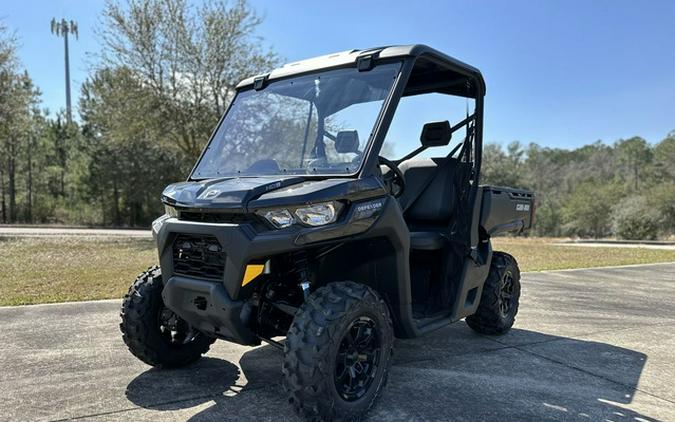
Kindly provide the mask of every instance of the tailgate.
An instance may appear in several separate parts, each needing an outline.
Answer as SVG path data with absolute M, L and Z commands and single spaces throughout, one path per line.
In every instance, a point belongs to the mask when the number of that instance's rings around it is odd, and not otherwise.
M 491 235 L 504 232 L 515 232 L 519 233 L 532 227 L 534 221 L 535 203 L 535 197 L 534 192 L 528 190 L 505 187 L 481 186 L 482 192 L 481 219 L 480 217 L 481 226 Z

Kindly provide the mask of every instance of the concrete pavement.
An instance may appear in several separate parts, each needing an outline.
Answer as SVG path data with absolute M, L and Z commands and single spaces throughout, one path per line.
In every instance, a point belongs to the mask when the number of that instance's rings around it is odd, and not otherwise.
M 486 337 L 475 334 L 461 322 L 420 339 L 397 341 L 394 364 L 383 397 L 368 416 L 373 421 L 437 420 L 441 421 L 570 420 L 595 421 L 675 421 L 675 264 L 653 265 L 524 274 L 522 303 L 514 331 L 503 337 Z M 281 388 L 281 354 L 269 346 L 246 348 L 218 341 L 205 359 L 187 368 L 168 371 L 152 370 L 128 354 L 117 329 L 119 300 L 97 302 L 0 308 L 0 392 L 0 420 L 29 420 L 162 421 L 295 420 Z

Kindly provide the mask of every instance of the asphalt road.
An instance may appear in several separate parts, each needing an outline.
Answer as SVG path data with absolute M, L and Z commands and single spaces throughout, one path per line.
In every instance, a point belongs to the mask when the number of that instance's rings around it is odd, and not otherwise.
M 75 236 L 98 237 L 108 238 L 125 237 L 130 237 L 151 238 L 151 233 L 150 229 L 111 229 L 89 228 L 53 227 L 39 227 L 7 226 L 0 226 L 0 237 L 28 237 Z
M 485 337 L 474 334 L 461 322 L 420 339 L 397 341 L 394 364 L 383 397 L 368 417 L 374 421 L 440 420 L 445 421 L 569 420 L 592 421 L 675 421 L 675 264 L 524 274 L 521 308 L 514 331 L 503 337 Z M 280 385 L 280 353 L 268 345 L 251 349 L 218 341 L 205 359 L 185 369 L 166 371 L 153 370 L 133 358 L 124 348 L 118 329 L 118 301 L 0 308 L 0 392 L 0 420 L 37 420 L 158 421 L 295 420 Z

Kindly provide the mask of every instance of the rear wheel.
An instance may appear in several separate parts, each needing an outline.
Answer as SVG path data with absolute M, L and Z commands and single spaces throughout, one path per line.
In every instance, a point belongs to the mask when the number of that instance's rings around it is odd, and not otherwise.
M 195 361 L 208 351 L 209 347 L 215 340 L 194 329 L 184 320 L 179 317 L 164 305 L 161 295 L 163 288 L 160 268 L 155 266 L 138 276 L 123 301 L 121 312 L 122 321 L 120 325 L 124 341 L 132 354 L 142 361 L 150 365 L 160 367 L 180 367 Z
M 387 307 L 376 292 L 366 286 L 350 282 L 331 283 L 319 289 L 310 296 L 297 313 L 287 335 L 283 368 L 285 387 L 289 395 L 289 400 L 299 414 L 311 419 L 330 420 L 352 420 L 361 417 L 372 407 L 379 395 L 388 375 L 393 347 L 393 328 Z
M 520 272 L 515 258 L 508 254 L 501 252 L 494 252 L 490 269 L 487 279 L 484 285 L 480 303 L 476 313 L 466 318 L 466 323 L 474 330 L 482 334 L 496 335 L 508 332 L 513 325 L 518 311 L 520 292 Z

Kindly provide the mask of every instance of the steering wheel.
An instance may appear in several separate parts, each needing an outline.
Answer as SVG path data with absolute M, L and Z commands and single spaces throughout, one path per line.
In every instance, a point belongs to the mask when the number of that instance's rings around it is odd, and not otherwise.
M 383 175 L 383 180 L 388 187 L 391 194 L 396 198 L 400 197 L 403 193 L 405 189 L 405 180 L 403 174 L 396 164 L 388 159 L 378 155 L 378 161 L 380 165 L 384 165 L 390 169 L 391 171 Z

